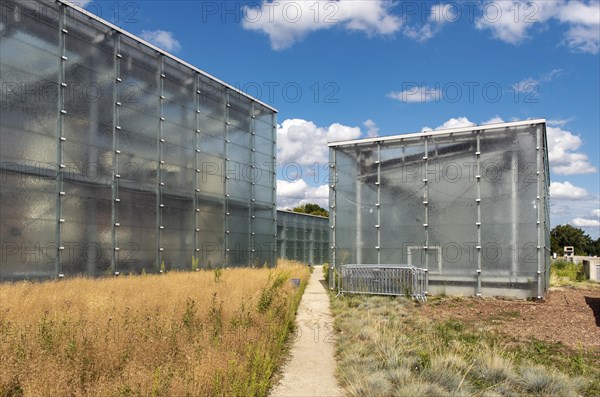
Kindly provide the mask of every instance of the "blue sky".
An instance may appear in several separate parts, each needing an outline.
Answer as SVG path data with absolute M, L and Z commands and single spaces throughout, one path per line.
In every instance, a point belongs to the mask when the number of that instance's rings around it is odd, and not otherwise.
M 84 8 L 147 40 L 273 106 L 278 109 L 278 161 L 283 164 L 300 164 L 302 174 L 298 175 L 295 167 L 280 167 L 278 178 L 279 207 L 290 207 L 302 202 L 328 202 L 323 170 L 318 176 L 311 175 L 314 162 L 325 165 L 327 161 L 326 141 L 379 135 L 383 136 L 446 127 L 535 118 L 547 118 L 550 150 L 552 207 L 551 220 L 553 225 L 569 223 L 581 227 L 594 237 L 600 236 L 600 139 L 600 3 L 596 1 L 539 1 L 530 3 L 517 1 L 380 1 L 376 0 L 298 1 L 111 1 L 79 2 Z

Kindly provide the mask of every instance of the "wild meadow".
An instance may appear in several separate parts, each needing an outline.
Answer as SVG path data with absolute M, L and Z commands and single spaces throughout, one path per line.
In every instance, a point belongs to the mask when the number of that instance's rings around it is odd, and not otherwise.
M 121 396 L 265 396 L 271 384 L 272 376 L 281 362 L 289 334 L 293 330 L 296 309 L 309 276 L 309 269 L 299 263 L 280 261 L 276 269 L 240 268 L 94 279 L 88 278 L 70 278 L 52 281 L 6 283 L 0 285 L 0 396 Z M 299 287 L 292 285 L 291 278 L 302 279 Z

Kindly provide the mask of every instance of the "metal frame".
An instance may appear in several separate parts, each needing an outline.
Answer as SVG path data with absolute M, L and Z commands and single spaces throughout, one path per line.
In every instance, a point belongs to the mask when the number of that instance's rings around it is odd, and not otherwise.
M 279 247 L 277 254 L 279 258 L 295 260 L 310 264 L 321 264 L 327 261 L 328 255 L 328 250 L 324 250 L 324 244 L 329 245 L 329 235 L 325 227 L 329 225 L 329 218 L 310 214 L 299 213 L 287 210 L 277 210 L 277 226 L 282 228 L 282 235 L 277 235 L 277 240 Z M 294 250 L 289 256 L 287 250 L 290 242 L 294 242 Z M 303 235 L 302 239 L 298 239 L 298 230 L 303 230 Z M 294 227 L 295 233 L 287 233 L 290 227 Z M 320 238 L 315 238 L 315 232 L 320 230 Z M 298 254 L 301 247 L 302 255 Z M 314 255 L 318 253 L 318 257 Z
M 431 215 L 428 174 L 435 170 L 429 169 L 434 157 L 443 160 L 446 156 L 446 152 L 438 154 L 436 137 L 451 137 L 456 133 L 456 139 L 450 139 L 458 144 L 470 142 L 470 148 L 463 152 L 469 159 L 473 152 L 473 191 L 475 198 L 474 245 L 473 274 L 431 274 L 434 293 L 438 289 L 453 288 L 459 293 L 464 293 L 473 279 L 473 294 L 480 297 L 483 293 L 503 296 L 501 282 L 521 284 L 519 288 L 511 289 L 511 296 L 529 297 L 530 290 L 532 297 L 543 298 L 548 288 L 547 260 L 550 252 L 548 240 L 548 195 L 549 177 L 545 128 L 545 118 L 522 121 L 475 126 L 382 137 L 335 142 L 329 143 L 331 168 L 335 170 L 337 152 L 346 153 L 357 164 L 362 164 L 360 157 L 369 152 L 369 164 L 356 178 L 362 180 L 376 180 L 376 186 L 371 190 L 378 195 L 375 202 L 377 247 L 372 260 L 381 261 L 380 249 L 394 247 L 381 247 L 381 223 L 386 221 L 380 205 L 385 174 L 391 170 L 386 164 L 393 169 L 405 166 L 405 146 L 418 141 L 423 154 L 422 163 L 419 156 L 411 155 L 411 163 L 420 166 L 424 174 L 420 191 L 423 197 L 423 211 L 419 214 L 423 219 L 423 228 L 418 233 L 424 233 L 424 244 L 408 247 L 408 264 L 413 265 L 410 251 L 414 249 L 433 250 L 429 223 Z M 537 194 L 534 211 L 537 222 L 536 236 L 531 235 L 533 245 L 537 240 L 537 276 L 525 276 L 522 272 L 534 272 L 535 263 L 526 268 L 520 266 L 516 254 L 511 256 L 505 277 L 490 274 L 486 277 L 483 271 L 484 259 L 482 229 L 487 228 L 482 223 L 482 192 L 483 186 L 482 173 L 487 159 L 482 152 L 482 140 L 487 132 L 508 139 L 518 127 L 528 134 L 527 148 L 532 151 L 536 144 L 535 171 L 536 182 L 532 179 L 531 194 L 537 182 Z M 508 197 L 508 224 L 507 243 L 518 249 L 520 213 L 518 190 L 520 186 L 519 181 L 527 175 L 520 170 L 522 160 L 514 151 L 508 157 L 506 168 L 510 193 Z M 330 195 L 332 203 L 331 222 L 331 237 L 332 259 L 336 254 L 336 212 L 335 208 L 337 173 L 333 173 L 335 177 L 330 184 Z M 382 150 L 386 148 L 386 142 L 399 151 L 390 159 L 382 160 Z M 432 273 L 429 255 L 426 255 L 423 266 Z M 360 228 L 357 223 L 358 234 L 367 232 L 368 224 Z M 533 292 L 526 284 L 537 285 L 537 291 Z M 354 199 L 354 192 L 350 190 L 344 193 Z M 357 196 L 355 206 L 363 205 Z M 356 263 L 361 263 L 360 256 L 356 256 Z M 354 238 L 350 239 L 344 244 L 352 244 Z M 347 184 L 352 183 L 352 179 L 343 180 Z
M 407 265 L 381 264 L 381 265 L 368 264 L 356 265 L 358 264 L 340 265 L 338 275 L 338 296 L 345 293 L 356 294 L 399 296 L 408 295 L 419 301 L 426 301 L 426 294 L 427 274 L 425 270 L 413 266 Z
M 200 190 L 201 182 L 198 177 L 202 158 L 199 148 L 202 124 L 201 115 L 201 83 L 205 81 L 215 85 L 223 95 L 218 98 L 220 106 L 226 107 L 224 119 L 218 119 L 227 123 L 225 134 L 225 163 L 235 160 L 245 163 L 249 162 L 252 167 L 257 157 L 255 153 L 256 145 L 257 117 L 265 118 L 260 135 L 272 142 L 272 147 L 265 147 L 264 153 L 270 153 L 275 164 L 276 132 L 276 109 L 178 58 L 65 0 L 58 0 L 48 3 L 40 2 L 27 2 L 19 4 L 19 8 L 23 7 L 26 11 L 36 5 L 47 6 L 56 16 L 49 28 L 56 33 L 58 46 L 53 45 L 52 53 L 56 60 L 51 74 L 58 84 L 56 90 L 57 98 L 51 112 L 56 118 L 56 124 L 51 127 L 53 144 L 57 150 L 48 167 L 53 183 L 52 216 L 54 224 L 50 237 L 50 249 L 57 254 L 48 263 L 50 267 L 38 273 L 34 270 L 24 270 L 24 277 L 63 277 L 64 271 L 70 271 L 71 265 L 67 258 L 68 252 L 65 248 L 69 242 L 64 240 L 68 231 L 65 227 L 71 219 L 63 219 L 70 207 L 64 198 L 78 199 L 69 195 L 69 182 L 82 182 L 82 177 L 70 175 L 67 168 L 70 154 L 68 144 L 69 128 L 67 117 L 70 110 L 67 94 L 69 73 L 79 54 L 87 58 L 86 62 L 94 63 L 94 58 L 84 50 L 74 50 L 77 57 L 69 59 L 71 39 L 79 38 L 76 25 L 80 21 L 94 25 L 94 29 L 100 29 L 109 33 L 105 40 L 112 47 L 110 52 L 103 53 L 105 83 L 113 88 L 104 110 L 113 114 L 105 113 L 105 125 L 112 123 L 112 136 L 109 136 L 108 147 L 103 147 L 107 154 L 112 153 L 112 158 L 107 161 L 106 197 L 106 221 L 102 225 L 107 235 L 106 243 L 105 266 L 101 268 L 88 267 L 82 262 L 78 262 L 75 271 L 118 275 L 121 268 L 119 257 L 120 250 L 125 252 L 125 234 L 120 235 L 119 230 L 125 213 L 119 214 L 120 194 L 127 182 L 120 174 L 124 173 L 123 166 L 126 154 L 121 154 L 122 140 L 121 123 L 125 121 L 125 109 L 121 107 L 124 93 L 119 89 L 125 79 L 122 75 L 127 54 L 121 54 L 125 45 L 131 40 L 152 55 L 151 62 L 158 67 L 151 77 L 156 78 L 159 86 L 150 93 L 145 94 L 154 100 L 158 98 L 152 114 L 148 116 L 148 124 L 152 123 L 152 140 L 156 139 L 156 144 L 152 143 L 152 147 L 149 162 L 153 173 L 151 183 L 144 191 L 157 196 L 147 205 L 149 209 L 156 210 L 156 219 L 151 220 L 156 235 L 147 249 L 148 254 L 143 263 L 146 270 L 157 272 L 163 259 L 167 259 L 165 224 L 168 208 L 168 176 L 165 162 L 168 158 L 166 142 L 169 118 L 166 114 L 168 110 L 167 83 L 165 71 L 171 64 L 179 69 L 185 69 L 185 74 L 195 78 L 190 86 L 195 92 L 186 95 L 185 100 L 189 102 L 190 118 L 196 127 L 194 136 L 192 123 L 187 130 L 194 145 L 194 153 L 189 166 L 196 169 L 193 184 L 194 193 L 189 195 L 191 210 L 196 217 L 189 227 L 192 237 L 183 249 L 196 256 L 200 250 L 201 238 L 198 214 L 200 210 L 200 200 L 204 197 Z M 252 182 L 249 195 L 245 194 L 241 197 L 229 197 L 231 187 L 223 180 L 224 198 L 218 197 L 209 193 L 205 196 L 222 205 L 224 226 L 223 237 L 225 244 L 232 244 L 224 233 L 228 230 L 229 222 L 226 215 L 230 207 L 238 203 L 249 206 L 247 231 L 249 246 L 249 261 L 256 261 L 259 255 L 255 246 L 258 221 L 254 219 L 257 210 L 271 211 L 270 219 L 261 221 L 264 228 L 260 230 L 262 237 L 261 242 L 266 242 L 267 235 L 276 237 L 276 202 L 275 171 L 269 167 L 269 182 L 262 184 L 261 189 L 271 189 L 269 198 L 265 198 L 254 204 L 259 187 Z M 247 133 L 250 136 L 247 149 L 251 151 L 249 156 L 243 155 L 244 159 L 229 159 L 230 150 L 229 139 L 229 100 L 240 97 L 248 106 L 244 107 L 243 114 L 244 122 L 249 121 Z M 268 245 L 262 253 L 264 260 L 274 263 L 276 249 Z M 227 259 L 225 250 L 234 247 L 220 247 L 222 264 Z M 183 255 L 174 261 L 175 265 L 184 265 Z M 18 171 L 24 174 L 35 176 L 39 173 L 26 170 Z M 90 229 L 90 240 L 96 230 Z M 153 132 L 156 121 L 157 133 Z M 97 109 L 86 109 L 87 113 Z M 195 121 L 191 118 L 196 111 Z M 17 61 L 18 54 L 14 54 Z M 266 228 L 269 221 L 270 227 Z
M 478 126 L 463 127 L 421 132 L 387 136 L 372 138 L 357 139 L 353 140 L 339 141 L 328 143 L 328 147 L 332 147 L 356 144 L 365 144 L 383 142 L 403 141 L 405 139 L 419 137 L 426 137 L 440 135 L 446 135 L 465 132 L 471 132 L 475 130 L 501 128 L 507 128 L 545 123 L 546 119 L 540 118 L 542 119 L 535 119 L 505 123 L 490 124 Z
M 329 179 L 330 189 L 330 231 L 330 248 L 331 252 L 330 256 L 329 277 L 329 287 L 332 291 L 335 287 L 335 276 L 337 264 L 336 259 L 336 224 L 337 214 L 336 209 L 337 193 L 336 189 L 337 173 L 336 152 L 331 150 L 330 151 Z

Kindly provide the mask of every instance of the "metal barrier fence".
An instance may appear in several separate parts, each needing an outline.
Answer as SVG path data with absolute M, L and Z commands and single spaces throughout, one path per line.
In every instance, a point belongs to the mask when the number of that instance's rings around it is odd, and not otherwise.
M 427 277 L 427 272 L 423 269 L 408 265 L 361 265 L 352 264 L 348 265 L 340 265 L 338 272 L 338 295 L 343 293 L 362 294 L 391 295 L 401 295 L 410 296 L 420 301 L 426 301 Z

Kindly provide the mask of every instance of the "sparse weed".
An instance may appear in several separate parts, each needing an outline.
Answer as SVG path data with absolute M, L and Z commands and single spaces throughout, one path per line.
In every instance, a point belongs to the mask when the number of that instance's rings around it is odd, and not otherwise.
M 192 271 L 198 271 L 199 269 L 199 258 L 197 258 L 194 256 L 192 256 L 191 261 L 191 267 Z
M 220 267 L 215 267 L 213 270 L 215 283 L 219 283 L 221 280 L 222 275 L 223 273 L 223 269 Z
M 269 274 L 269 278 L 266 286 L 262 290 L 258 302 L 258 309 L 259 313 L 265 313 L 270 307 L 278 291 L 288 279 L 290 275 L 279 273 L 272 280 L 272 274 Z

